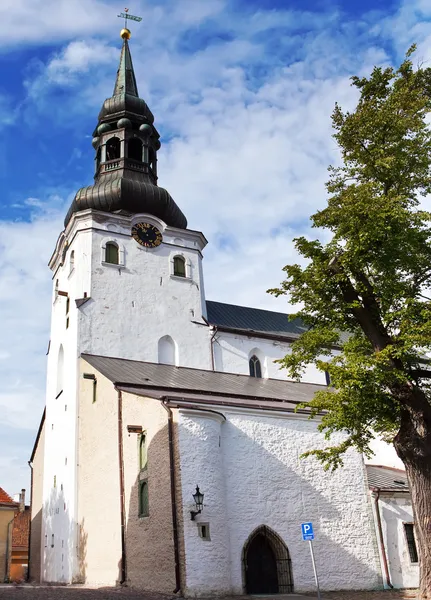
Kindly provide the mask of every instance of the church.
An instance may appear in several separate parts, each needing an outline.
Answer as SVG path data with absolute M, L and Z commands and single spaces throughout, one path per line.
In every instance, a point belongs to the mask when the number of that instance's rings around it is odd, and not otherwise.
M 168 192 L 158 185 L 157 158 L 161 145 L 151 110 L 139 96 L 129 46 L 130 30 L 122 29 L 123 43 L 113 96 L 104 101 L 93 136 L 95 159 L 95 183 L 76 192 L 49 264 L 53 279 L 51 334 L 47 370 L 46 406 L 32 454 L 32 515 L 30 575 L 36 581 L 111 586 L 122 584 L 146 590 L 192 596 L 288 593 L 314 591 L 315 582 L 309 543 L 302 540 L 301 523 L 313 522 L 315 537 L 313 548 L 322 590 L 375 589 L 384 585 L 379 547 L 363 456 L 352 450 L 347 453 L 344 466 L 334 473 L 326 472 L 314 458 L 301 459 L 302 452 L 328 444 L 306 412 L 295 408 L 328 383 L 323 374 L 311 366 L 300 383 L 289 381 L 273 360 L 283 357 L 303 330 L 302 322 L 289 320 L 286 314 L 210 301 L 205 296 L 203 261 L 207 241 L 203 233 L 187 228 L 187 219 Z

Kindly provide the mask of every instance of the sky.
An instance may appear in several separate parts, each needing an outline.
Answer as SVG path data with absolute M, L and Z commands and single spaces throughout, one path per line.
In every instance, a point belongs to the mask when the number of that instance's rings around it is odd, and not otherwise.
M 205 288 L 209 299 L 288 312 L 287 299 L 270 297 L 265 291 L 281 282 L 283 265 L 297 261 L 293 241 L 297 235 L 316 236 L 308 217 L 326 204 L 327 165 L 339 163 L 339 153 L 331 132 L 331 114 L 336 101 L 345 109 L 353 109 L 358 96 L 350 84 L 351 75 L 368 75 L 374 65 L 399 64 L 411 43 L 418 43 L 417 62 L 431 61 L 431 3 L 427 0 L 150 0 L 135 0 L 129 12 L 142 16 L 142 22 L 132 24 L 131 49 L 139 91 L 152 110 L 163 143 L 159 155 L 159 184 L 167 188 L 188 219 L 190 228 L 202 231 L 209 241 L 204 258 Z M 117 15 L 124 7 L 107 0 L 1 0 L 0 7 L 0 253 L 0 405 L 0 486 L 12 495 L 30 484 L 29 460 L 44 404 L 46 358 L 49 336 L 52 280 L 48 264 L 68 206 L 79 188 L 92 182 L 94 159 L 91 137 L 103 100 L 112 94 L 121 45 L 119 34 L 122 24 Z

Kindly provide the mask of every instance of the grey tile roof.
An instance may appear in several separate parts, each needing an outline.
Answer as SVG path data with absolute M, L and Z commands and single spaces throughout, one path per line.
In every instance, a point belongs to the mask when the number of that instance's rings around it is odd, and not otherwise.
M 296 403 L 312 400 L 315 392 L 326 388 L 326 386 L 304 383 L 299 383 L 273 379 L 261 379 L 248 376 L 229 373 L 208 371 L 182 367 L 91 355 L 83 353 L 82 358 L 113 382 L 123 384 L 127 387 L 133 386 L 171 391 L 179 391 L 191 394 L 203 394 L 222 397 L 238 397 Z
M 210 324 L 216 325 L 220 327 L 253 331 L 288 337 L 297 337 L 306 330 L 306 326 L 298 318 L 290 321 L 288 313 L 283 313 L 266 310 L 240 306 L 212 301 L 206 301 L 207 313 L 207 318 Z
M 401 491 L 408 492 L 409 488 L 407 478 L 405 471 L 398 469 L 384 466 L 366 465 L 366 467 L 368 482 L 370 488 L 378 488 L 384 491 Z

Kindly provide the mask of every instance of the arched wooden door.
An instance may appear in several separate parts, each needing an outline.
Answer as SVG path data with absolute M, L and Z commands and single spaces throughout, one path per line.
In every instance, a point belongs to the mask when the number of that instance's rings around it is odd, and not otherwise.
M 262 532 L 254 537 L 248 548 L 246 558 L 246 590 L 248 594 L 275 594 L 279 592 L 276 559 L 268 538 Z
M 293 592 L 293 583 L 290 558 L 288 550 L 280 536 L 266 526 L 261 526 L 253 532 L 244 547 L 243 558 L 245 581 L 245 590 L 247 594 L 284 594 Z

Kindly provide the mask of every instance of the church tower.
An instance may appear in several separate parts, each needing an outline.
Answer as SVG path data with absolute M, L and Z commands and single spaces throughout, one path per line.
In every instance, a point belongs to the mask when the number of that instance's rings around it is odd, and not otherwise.
M 207 324 L 201 254 L 207 242 L 202 233 L 187 229 L 186 218 L 167 191 L 158 186 L 157 155 L 161 146 L 153 115 L 145 101 L 139 97 L 129 46 L 130 32 L 125 28 L 122 32 L 123 44 L 113 95 L 104 101 L 93 136 L 95 155 L 95 175 L 93 184 L 78 191 L 65 218 L 65 229 L 60 235 L 49 265 L 53 274 L 51 337 L 48 357 L 43 488 L 42 580 L 69 583 L 77 579 L 80 533 L 77 523 L 79 415 L 77 398 L 80 385 L 97 386 L 97 380 L 80 381 L 77 361 L 82 353 L 211 370 L 210 332 Z M 103 448 L 100 448 L 101 464 L 103 469 Z

